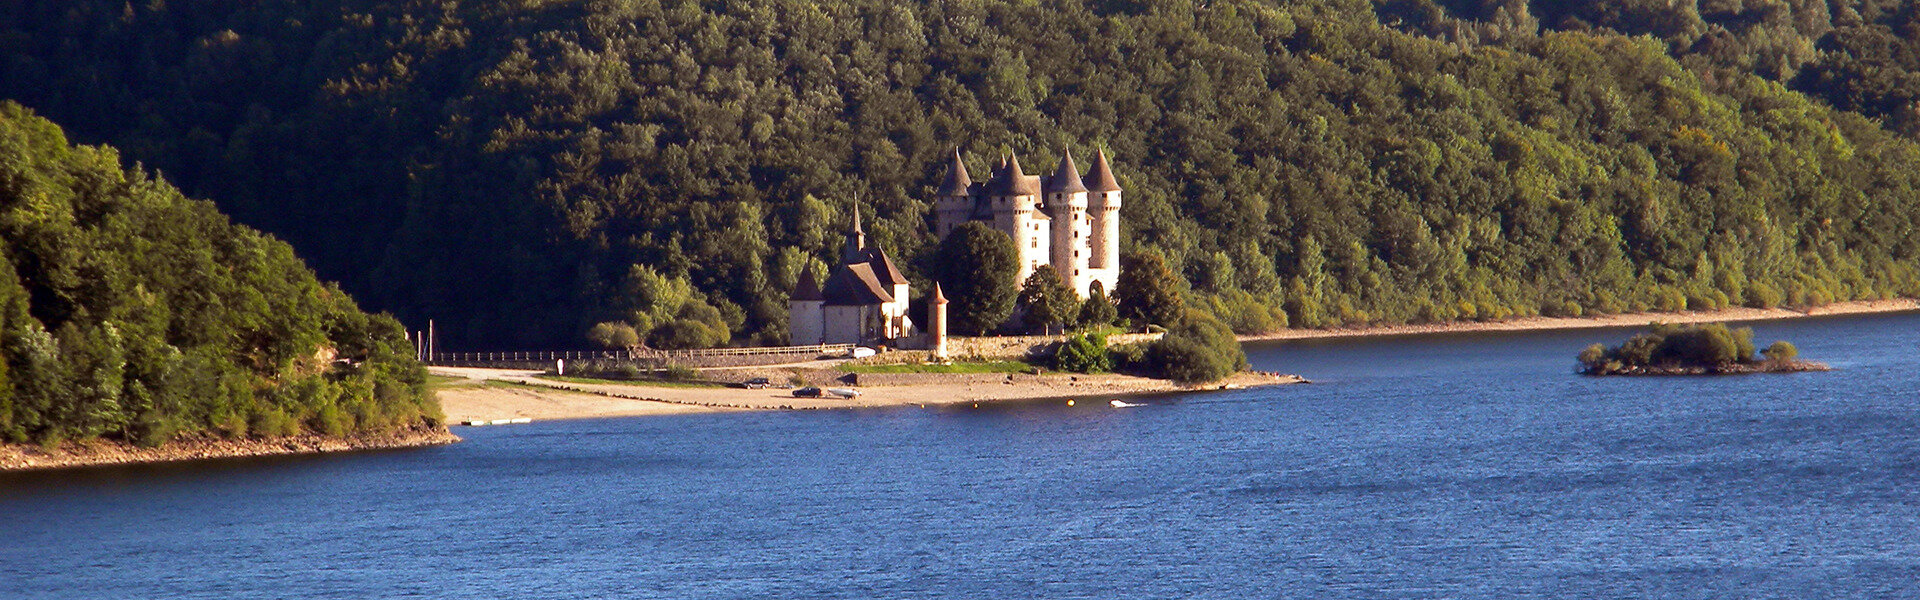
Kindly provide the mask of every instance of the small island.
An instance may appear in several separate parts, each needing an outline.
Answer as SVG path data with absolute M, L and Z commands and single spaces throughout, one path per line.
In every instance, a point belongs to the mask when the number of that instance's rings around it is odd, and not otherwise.
M 1597 343 L 1579 353 L 1580 373 L 1588 375 L 1688 375 L 1802 372 L 1831 370 L 1826 364 L 1799 360 L 1797 348 L 1789 342 L 1779 340 L 1756 354 L 1751 328 L 1730 329 L 1725 324 L 1712 323 L 1696 325 L 1655 324 L 1650 332 L 1635 335 L 1619 346 L 1611 348 Z

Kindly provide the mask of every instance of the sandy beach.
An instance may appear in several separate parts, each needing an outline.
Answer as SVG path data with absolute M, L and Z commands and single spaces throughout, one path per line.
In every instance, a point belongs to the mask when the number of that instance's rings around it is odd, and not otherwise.
M 799 410 L 948 405 L 1057 398 L 1104 398 L 1305 382 L 1296 376 L 1248 372 L 1208 386 L 1186 387 L 1164 380 L 1113 374 L 983 375 L 934 377 L 909 385 L 854 386 L 863 393 L 855 399 L 792 397 L 790 390 L 566 382 L 542 378 L 539 371 L 454 367 L 430 367 L 432 374 L 457 379 L 438 388 L 443 409 L 451 423 L 526 418 L 537 420 L 660 415 L 751 410 Z M 1320 339 L 1429 334 L 1600 328 L 1643 326 L 1653 322 L 1680 323 L 1772 320 L 1842 315 L 1920 311 L 1920 300 L 1903 299 L 1839 303 L 1806 310 L 1735 308 L 1725 310 L 1672 313 L 1639 313 L 1577 318 L 1536 317 L 1501 321 L 1331 329 L 1290 330 L 1273 334 L 1240 337 L 1242 341 Z M 832 366 L 808 363 L 809 368 Z
M 789 389 L 750 389 L 718 387 L 668 387 L 639 384 L 562 382 L 541 378 L 538 371 L 451 367 L 431 367 L 432 374 L 463 379 L 438 389 L 442 407 L 451 423 L 520 418 L 543 420 L 750 410 L 804 410 L 953 405 L 1022 400 L 1085 398 L 1105 399 L 1150 394 L 1299 383 L 1298 377 L 1248 373 L 1208 386 L 1186 387 L 1164 380 L 1113 374 L 1093 375 L 1052 374 L 1039 376 L 986 374 L 964 377 L 941 377 L 939 381 L 912 385 L 860 386 L 861 395 L 853 399 L 793 397 Z
M 1509 331 L 1559 330 L 1644 326 L 1654 322 L 1675 324 L 1692 323 L 1777 320 L 1825 316 L 1911 312 L 1920 311 L 1920 300 L 1907 299 L 1837 303 L 1805 310 L 1783 309 L 1732 308 L 1716 311 L 1698 311 L 1671 313 L 1650 312 L 1571 318 L 1535 317 L 1489 322 L 1459 322 L 1438 324 L 1377 326 L 1373 327 L 1289 330 L 1270 334 L 1239 336 L 1242 342 L 1255 341 L 1346 338 L 1404 335 Z

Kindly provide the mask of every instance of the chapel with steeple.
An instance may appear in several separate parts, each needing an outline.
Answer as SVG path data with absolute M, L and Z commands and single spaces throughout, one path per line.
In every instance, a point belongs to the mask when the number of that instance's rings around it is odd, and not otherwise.
M 824 284 L 818 284 L 811 266 L 802 273 L 789 300 L 790 315 L 789 328 L 791 343 L 795 345 L 831 344 L 861 344 L 905 338 L 915 334 L 915 325 L 908 315 L 909 283 L 885 252 L 867 241 L 856 205 L 851 228 L 840 256 L 840 264 L 831 271 Z
M 1064 151 L 1052 176 L 1025 175 L 1016 156 L 1008 156 L 995 165 L 987 182 L 973 183 L 957 147 L 944 183 L 935 193 L 936 233 L 943 239 L 964 222 L 980 221 L 1012 238 L 1018 250 L 1019 268 L 1015 285 L 1022 283 L 1036 268 L 1049 267 L 1083 298 L 1089 295 L 1092 282 L 1100 282 L 1107 294 L 1113 294 L 1118 280 L 1121 191 L 1104 151 L 1099 151 L 1091 171 L 1083 178 L 1070 153 Z

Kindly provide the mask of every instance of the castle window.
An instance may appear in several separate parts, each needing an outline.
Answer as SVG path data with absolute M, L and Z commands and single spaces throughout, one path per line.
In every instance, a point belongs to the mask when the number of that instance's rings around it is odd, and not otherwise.
M 1036 238 L 1031 241 L 1031 247 L 1037 249 L 1038 247 L 1038 239 Z
M 1076 276 L 1080 275 L 1080 269 L 1076 268 L 1073 273 Z

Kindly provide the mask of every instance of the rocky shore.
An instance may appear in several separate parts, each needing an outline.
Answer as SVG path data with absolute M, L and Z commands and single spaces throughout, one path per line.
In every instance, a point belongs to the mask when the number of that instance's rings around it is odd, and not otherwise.
M 1595 376 L 1676 376 L 1699 375 L 1727 375 L 1773 373 L 1821 372 L 1833 370 L 1829 366 L 1823 363 L 1796 360 L 1782 361 L 1769 361 L 1754 363 L 1736 363 L 1721 365 L 1674 365 L 1628 366 L 1615 369 L 1586 373 Z
M 208 437 L 179 439 L 156 448 L 144 448 L 114 440 L 95 440 L 83 443 L 68 442 L 50 450 L 34 445 L 0 444 L 0 471 L 51 469 L 103 465 L 166 462 L 226 458 L 321 453 L 432 446 L 457 442 L 461 439 L 443 428 L 417 428 L 391 434 L 338 438 L 314 435 L 307 435 L 270 439 L 250 439 L 232 440 Z

